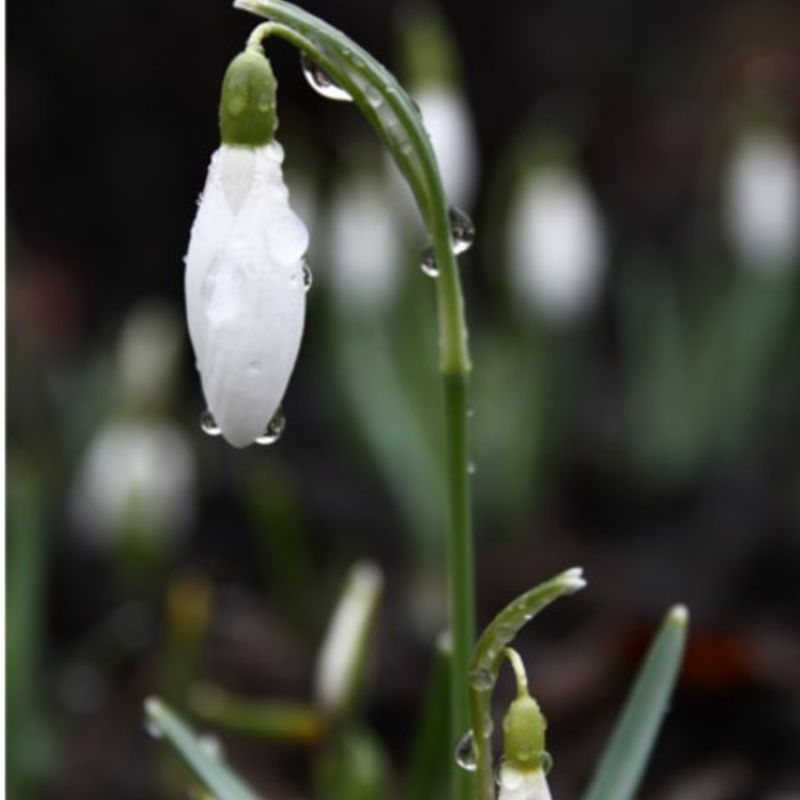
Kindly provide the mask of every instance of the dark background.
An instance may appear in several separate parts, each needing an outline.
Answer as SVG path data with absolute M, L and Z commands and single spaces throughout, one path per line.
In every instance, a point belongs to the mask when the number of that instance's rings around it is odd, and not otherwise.
M 308 335 L 293 386 L 290 430 L 279 451 L 235 453 L 205 440 L 194 443 L 199 478 L 195 519 L 182 542 L 146 580 L 126 584 L 109 554 L 83 545 L 68 512 L 70 487 L 87 441 L 114 412 L 109 363 L 122 322 L 141 302 L 155 300 L 182 314 L 182 258 L 210 153 L 217 147 L 216 108 L 222 73 L 255 22 L 220 1 L 17 3 L 8 8 L 7 80 L 10 570 L 14 570 L 22 519 L 39 529 L 35 669 L 31 675 L 37 718 L 20 798 L 153 797 L 154 749 L 141 728 L 141 698 L 159 689 L 165 637 L 161 607 L 185 569 L 215 596 L 214 620 L 197 669 L 201 676 L 250 694 L 299 696 L 308 691 L 314 653 L 343 571 L 354 558 L 373 557 L 387 572 L 387 596 L 366 716 L 385 739 L 397 766 L 404 759 L 436 624 L 420 625 L 414 611 L 431 592 L 434 620 L 442 609 L 438 567 L 418 560 L 392 493 L 342 432 L 341 411 L 328 387 L 321 306 L 311 297 Z M 579 347 L 580 378 L 564 401 L 570 421 L 531 504 L 499 531 L 490 512 L 478 519 L 480 616 L 484 621 L 515 593 L 576 562 L 586 566 L 591 588 L 545 619 L 522 647 L 551 728 L 554 797 L 577 798 L 653 627 L 671 602 L 686 602 L 695 614 L 686 670 L 642 797 L 709 800 L 800 797 L 800 590 L 800 480 L 797 279 L 789 280 L 795 320 L 779 336 L 768 378 L 735 448 L 705 456 L 681 476 L 638 469 L 628 447 L 642 432 L 626 424 L 621 341 L 613 288 L 631 260 L 657 260 L 679 284 L 701 262 L 731 260 L 719 229 L 713 175 L 742 110 L 762 101 L 780 109 L 785 129 L 797 144 L 800 127 L 800 6 L 792 2 L 646 2 L 602 0 L 499 2 L 483 7 L 439 3 L 461 55 L 462 88 L 474 113 L 482 172 L 472 216 L 491 237 L 488 194 L 505 150 L 529 121 L 556 127 L 573 142 L 580 170 L 601 207 L 608 234 L 608 282 Z M 308 89 L 290 47 L 275 41 L 268 50 L 280 83 L 281 133 L 290 168 L 294 151 L 325 197 L 354 139 L 375 142 L 348 106 L 326 103 Z M 339 0 L 304 4 L 353 37 L 390 68 L 401 69 L 396 26 L 403 3 Z M 232 745 L 243 771 L 272 799 L 307 794 L 305 752 L 239 738 Z M 504 330 L 493 255 L 477 245 L 464 274 L 476 342 L 484 329 Z M 187 349 L 168 416 L 194 439 L 202 398 Z M 140 614 L 141 631 L 110 637 L 119 654 L 98 656 L 87 643 L 122 608 Z M 267 547 L 266 569 L 256 530 L 263 524 L 303 532 L 300 553 Z M 296 575 L 303 599 L 287 601 L 287 575 Z M 91 677 L 90 700 L 83 704 L 75 675 Z M 18 511 L 18 485 L 36 513 Z M 22 741 L 11 728 L 10 749 Z

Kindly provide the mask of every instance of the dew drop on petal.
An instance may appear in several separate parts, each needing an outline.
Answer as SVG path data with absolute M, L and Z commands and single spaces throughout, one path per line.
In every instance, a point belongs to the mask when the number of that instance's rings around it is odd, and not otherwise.
M 322 96 L 332 100 L 348 102 L 352 101 L 350 94 L 345 90 L 329 75 L 320 67 L 315 63 L 304 53 L 301 56 L 301 64 L 303 73 L 310 86 Z
M 458 766 L 467 771 L 471 772 L 476 770 L 477 766 L 474 743 L 474 739 L 473 732 L 470 730 L 462 737 L 457 746 L 455 752 L 455 759 Z
M 200 425 L 201 429 L 206 435 L 215 437 L 221 435 L 221 430 L 214 417 L 211 411 L 207 409 L 201 414 L 200 421 Z
M 540 756 L 540 767 L 544 774 L 548 774 L 551 770 L 553 766 L 553 759 L 549 752 L 543 750 Z
M 306 260 L 304 260 L 302 264 L 302 271 L 303 285 L 306 292 L 309 291 L 312 286 L 313 282 L 313 274 L 311 269 Z
M 439 269 L 434 250 L 431 245 L 423 250 L 420 265 L 423 273 L 434 278 L 439 276 Z
M 286 428 L 286 418 L 282 408 L 279 407 L 268 424 L 263 434 L 254 440 L 256 444 L 264 446 L 272 445 L 278 441 Z
M 475 238 L 475 226 L 468 214 L 459 208 L 452 206 L 449 210 L 449 219 L 451 231 L 451 237 L 453 252 L 457 255 L 466 251 L 472 246 Z

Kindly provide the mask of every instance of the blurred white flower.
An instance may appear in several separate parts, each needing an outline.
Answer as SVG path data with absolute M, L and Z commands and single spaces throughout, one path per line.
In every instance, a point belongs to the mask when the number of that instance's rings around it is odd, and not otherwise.
M 511 285 L 522 309 L 532 309 L 553 321 L 569 320 L 586 312 L 599 290 L 604 264 L 604 236 L 598 212 L 584 184 L 572 170 L 558 164 L 545 164 L 526 172 L 518 189 L 507 227 Z
M 182 328 L 172 309 L 155 301 L 137 307 L 126 318 L 119 340 L 117 366 L 121 402 L 125 408 L 138 412 L 158 411 L 168 405 L 173 393 L 182 340 Z
M 402 248 L 391 196 L 380 176 L 365 172 L 347 180 L 340 186 L 331 202 L 326 229 L 326 253 L 330 267 L 330 287 L 341 309 L 357 312 L 379 312 L 388 305 L 396 293 L 399 278 L 398 263 Z
M 800 155 L 797 148 L 787 135 L 777 128 L 751 129 L 741 137 L 731 153 L 724 189 L 724 218 L 728 236 L 743 265 L 762 273 L 780 273 L 797 258 L 800 250 Z
M 177 540 L 185 532 L 191 517 L 195 482 L 194 463 L 184 434 L 174 426 L 163 422 L 109 422 L 92 440 L 81 462 L 71 496 L 71 511 L 78 530 L 99 545 L 109 546 L 119 537 L 131 531 L 157 539 Z
M 500 768 L 498 777 L 499 791 L 499 800 L 551 800 L 551 795 L 545 774 L 542 769 L 524 770 L 510 764 L 503 763 Z
M 214 153 L 192 231 L 186 260 L 185 284 L 189 330 L 208 407 L 225 440 L 241 448 L 261 437 L 280 406 L 299 351 L 305 316 L 304 254 L 308 245 L 308 230 L 290 207 L 282 172 L 283 150 L 275 140 L 263 146 L 223 145 Z
M 469 209 L 474 196 L 478 167 L 478 158 L 475 132 L 471 114 L 463 95 L 451 86 L 444 84 L 431 84 L 412 93 L 420 109 L 425 127 L 429 134 L 435 155 L 438 161 L 444 189 L 451 203 Z
M 340 710 L 350 702 L 361 681 L 370 636 L 383 586 L 383 574 L 377 566 L 370 562 L 360 562 L 351 568 L 346 584 L 333 615 L 318 659 L 315 680 L 317 698 L 326 710 Z

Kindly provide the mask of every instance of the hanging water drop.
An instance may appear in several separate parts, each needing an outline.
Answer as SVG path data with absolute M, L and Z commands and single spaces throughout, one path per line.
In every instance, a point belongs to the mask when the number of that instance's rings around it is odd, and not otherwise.
M 470 730 L 462 737 L 457 746 L 455 752 L 455 759 L 458 766 L 467 771 L 472 772 L 476 770 L 477 766 L 473 732 Z
M 553 759 L 549 752 L 543 750 L 540 755 L 540 767 L 544 774 L 548 774 L 551 770 L 553 766 Z
M 268 424 L 263 434 L 256 439 L 255 443 L 259 445 L 266 446 L 274 444 L 279 440 L 285 429 L 286 425 L 286 418 L 282 408 L 279 407 Z
M 452 206 L 449 210 L 449 218 L 453 251 L 457 255 L 466 251 L 471 247 L 474 241 L 476 232 L 474 224 L 468 214 L 459 208 Z
M 308 292 L 312 286 L 313 282 L 313 274 L 310 267 L 304 259 L 302 266 L 302 273 L 303 285 L 306 292 Z
M 438 277 L 439 273 L 439 269 L 434 250 L 434 249 L 431 245 L 423 250 L 420 265 L 423 272 L 430 277 Z
M 469 679 L 470 686 L 477 691 L 486 691 L 491 690 L 494 684 L 494 680 L 490 671 L 482 668 L 474 669 L 470 674 Z
M 201 429 L 206 435 L 214 437 L 221 435 L 221 429 L 215 419 L 211 411 L 207 409 L 201 414 L 200 421 L 200 425 Z
M 314 62 L 304 53 L 301 56 L 301 64 L 303 73 L 310 86 L 321 95 L 332 100 L 347 102 L 351 102 L 352 98 L 348 92 L 343 88 L 320 67 Z

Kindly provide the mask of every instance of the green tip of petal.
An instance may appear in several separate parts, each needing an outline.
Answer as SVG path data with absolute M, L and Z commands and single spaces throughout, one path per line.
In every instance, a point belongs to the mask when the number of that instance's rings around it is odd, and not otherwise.
M 224 144 L 256 147 L 269 143 L 274 137 L 278 124 L 276 105 L 277 82 L 268 59 L 256 49 L 248 49 L 234 58 L 227 69 L 223 82 L 219 113 L 221 138 Z

